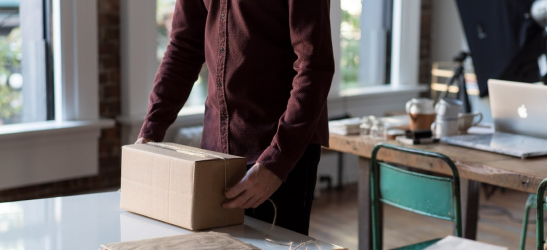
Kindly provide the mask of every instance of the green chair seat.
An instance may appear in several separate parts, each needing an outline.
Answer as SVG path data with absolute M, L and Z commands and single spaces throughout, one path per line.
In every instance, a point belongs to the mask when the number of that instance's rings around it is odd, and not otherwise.
M 439 239 L 435 239 L 418 243 L 417 243 L 410 245 L 393 249 L 391 250 L 421 250 L 428 247 L 441 240 L 443 238 L 437 238 Z
M 370 165 L 370 193 L 372 208 L 372 241 L 374 250 L 381 250 L 383 245 L 381 232 L 380 211 L 380 202 L 382 202 L 409 211 L 427 216 L 451 221 L 455 223 L 454 232 L 454 236 L 462 237 L 462 230 L 460 196 L 459 174 L 455 165 L 447 156 L 432 152 L 403 147 L 384 143 L 380 143 L 373 148 Z M 436 158 L 443 160 L 452 171 L 452 177 L 440 177 L 423 174 L 405 170 L 377 160 L 378 151 L 383 148 L 410 154 Z M 403 247 L 396 249 L 423 249 L 431 245 L 441 239 L 435 239 Z

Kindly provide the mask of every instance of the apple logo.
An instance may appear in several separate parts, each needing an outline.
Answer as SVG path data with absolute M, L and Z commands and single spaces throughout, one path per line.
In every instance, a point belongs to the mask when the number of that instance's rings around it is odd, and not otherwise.
M 524 104 L 522 105 L 518 108 L 518 113 L 521 119 L 522 118 L 527 118 L 528 115 L 527 110 Z

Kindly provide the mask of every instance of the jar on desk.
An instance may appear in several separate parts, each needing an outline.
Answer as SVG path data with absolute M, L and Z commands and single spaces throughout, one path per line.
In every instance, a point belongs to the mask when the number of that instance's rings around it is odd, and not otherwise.
M 371 128 L 370 129 L 370 138 L 374 140 L 387 140 L 387 129 L 386 125 L 383 120 L 384 119 L 375 119 Z
M 360 129 L 360 134 L 361 136 L 369 138 L 370 136 L 370 130 L 373 125 L 375 118 L 374 116 L 370 116 L 366 117 L 363 117 L 361 122 Z

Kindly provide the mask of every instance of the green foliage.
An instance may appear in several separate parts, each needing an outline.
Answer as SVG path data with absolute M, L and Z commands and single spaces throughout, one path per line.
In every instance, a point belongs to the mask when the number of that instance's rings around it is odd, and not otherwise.
M 22 99 L 20 91 L 12 89 L 8 84 L 8 80 L 10 75 L 21 68 L 21 33 L 19 28 L 15 28 L 6 36 L 0 36 L 0 125 L 13 122 L 17 120 L 22 110 Z
M 341 36 L 341 63 L 342 83 L 341 85 L 342 89 L 346 89 L 358 86 L 359 55 L 359 40 L 360 36 L 359 15 L 353 15 L 343 9 L 342 29 Z

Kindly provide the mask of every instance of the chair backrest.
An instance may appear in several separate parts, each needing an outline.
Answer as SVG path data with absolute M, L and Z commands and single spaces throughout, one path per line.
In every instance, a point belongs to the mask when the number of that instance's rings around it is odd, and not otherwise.
M 373 237 L 373 249 L 382 249 L 382 239 L 380 229 L 380 201 L 415 213 L 446 220 L 453 221 L 455 226 L 454 235 L 461 237 L 462 233 L 460 189 L 459 173 L 454 163 L 446 156 L 442 154 L 384 143 L 379 143 L 373 149 L 370 163 L 372 215 Z M 405 170 L 377 160 L 378 151 L 382 148 L 389 149 L 411 154 L 437 158 L 443 160 L 452 171 L 452 177 L 440 177 L 423 174 Z
M 544 234 L 544 212 L 545 198 L 544 194 L 547 187 L 547 179 L 544 179 L 540 184 L 538 187 L 536 197 L 536 248 L 539 250 L 543 250 L 544 248 L 545 241 Z

